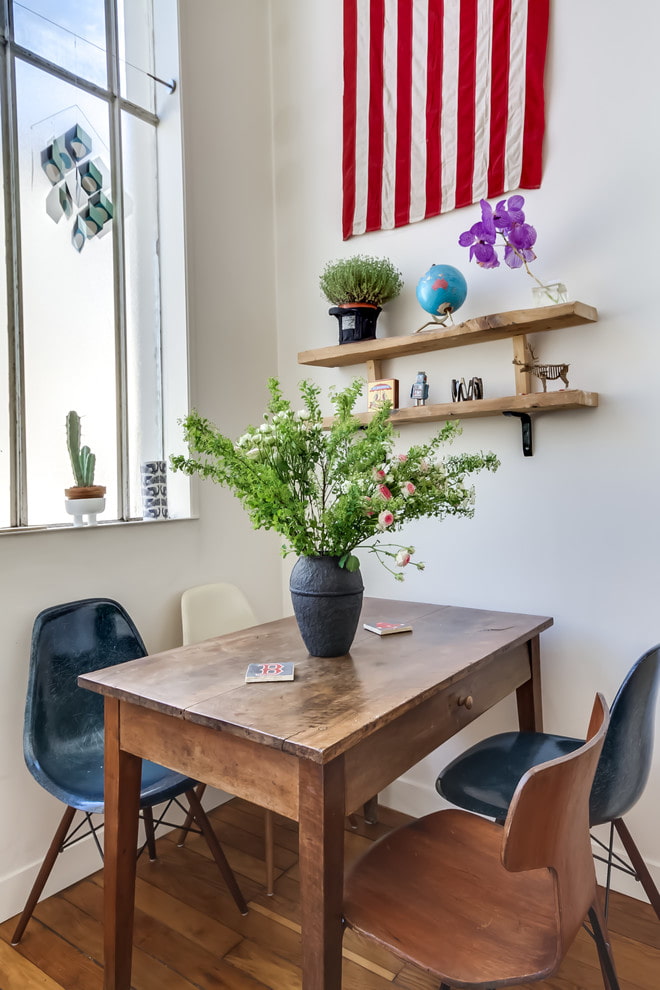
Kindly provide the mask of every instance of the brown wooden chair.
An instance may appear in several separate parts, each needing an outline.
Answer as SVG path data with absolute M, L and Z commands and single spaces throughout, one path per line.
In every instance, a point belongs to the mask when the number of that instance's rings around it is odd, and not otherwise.
M 454 987 L 492 988 L 546 979 L 556 972 L 588 914 L 606 990 L 619 990 L 602 909 L 599 901 L 589 835 L 588 799 L 609 718 L 603 696 L 598 694 L 594 705 L 586 743 L 572 753 L 528 770 L 516 789 L 504 827 L 471 813 L 452 809 L 428 815 L 391 833 L 374 846 L 355 864 L 345 883 L 344 924 L 439 979 L 442 990 Z

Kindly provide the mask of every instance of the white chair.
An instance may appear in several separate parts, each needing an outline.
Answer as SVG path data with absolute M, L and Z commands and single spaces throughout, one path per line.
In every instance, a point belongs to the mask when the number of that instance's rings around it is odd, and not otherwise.
M 181 611 L 183 638 L 183 644 L 188 645 L 253 626 L 258 621 L 247 599 L 241 590 L 233 584 L 221 582 L 197 586 L 186 590 L 181 596 Z M 273 828 L 272 813 L 268 810 L 264 811 L 265 837 L 266 888 L 268 896 L 273 894 L 274 871 L 273 854 Z M 183 846 L 187 832 L 184 830 L 190 823 L 186 822 L 179 838 L 178 845 Z M 207 785 L 201 782 L 196 790 L 200 799 Z

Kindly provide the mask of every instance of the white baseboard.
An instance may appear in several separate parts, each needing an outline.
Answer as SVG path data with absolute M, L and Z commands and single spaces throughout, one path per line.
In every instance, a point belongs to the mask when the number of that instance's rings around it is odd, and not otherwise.
M 91 835 L 63 852 L 58 856 L 41 898 L 45 898 L 98 871 L 103 866 L 98 851 Z M 32 885 L 40 868 L 42 859 L 22 867 L 14 873 L 7 875 L 0 880 L 0 922 L 14 916 L 22 910 Z M 205 792 L 203 803 L 205 809 L 209 810 L 228 800 L 232 796 L 210 787 Z M 167 818 L 173 822 L 183 822 L 184 817 L 180 809 L 174 808 Z M 79 812 L 74 821 L 74 827 L 82 818 Z M 53 834 L 57 825 L 57 821 L 54 817 L 52 824 Z M 51 836 L 45 842 L 43 852 L 44 856 Z M 170 829 L 163 828 L 158 832 L 159 836 Z M 95 823 L 101 821 L 100 816 L 95 816 Z M 98 835 L 102 844 L 103 831 Z
M 415 817 L 419 817 L 451 806 L 435 790 L 401 777 L 378 795 L 382 804 Z M 648 900 L 640 883 L 630 876 L 618 870 L 612 870 L 611 889 L 648 903 Z M 647 867 L 656 885 L 660 890 L 660 863 L 645 858 Z M 596 860 L 596 872 L 599 883 L 605 884 L 605 865 Z M 598 830 L 598 837 L 603 841 L 607 841 L 607 827 Z M 625 858 L 625 854 L 619 843 L 615 843 L 615 852 Z

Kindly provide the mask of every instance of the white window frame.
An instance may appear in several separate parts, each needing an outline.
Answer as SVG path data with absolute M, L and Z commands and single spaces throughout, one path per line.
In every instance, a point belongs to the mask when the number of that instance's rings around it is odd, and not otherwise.
M 15 42 L 11 0 L 0 0 L 0 119 L 3 170 L 7 283 L 7 310 L 10 472 L 10 531 L 29 527 L 27 489 L 23 331 L 23 307 L 21 277 L 21 255 L 20 202 L 16 81 L 16 61 L 20 60 L 38 68 L 102 100 L 107 104 L 110 129 L 110 166 L 113 178 L 113 274 L 115 309 L 115 363 L 117 394 L 117 500 L 119 521 L 133 521 L 136 517 L 130 513 L 127 372 L 127 334 L 124 200 L 121 113 L 131 114 L 158 128 L 159 116 L 127 99 L 120 92 L 121 62 L 119 52 L 117 0 L 105 0 L 107 88 L 97 85 Z M 164 406 L 175 391 L 177 408 L 187 406 L 187 334 L 175 341 L 163 340 L 165 318 L 161 307 L 160 397 Z M 184 352 L 186 359 L 185 385 L 171 383 L 163 380 L 163 350 L 175 351 L 179 362 Z M 162 408 L 162 457 L 167 460 L 168 444 L 172 442 L 171 416 Z M 182 248 L 179 262 L 184 288 L 176 306 L 177 323 L 182 317 L 186 326 L 185 266 Z M 156 83 L 174 93 L 177 83 L 153 76 Z M 178 517 L 189 515 L 189 505 Z

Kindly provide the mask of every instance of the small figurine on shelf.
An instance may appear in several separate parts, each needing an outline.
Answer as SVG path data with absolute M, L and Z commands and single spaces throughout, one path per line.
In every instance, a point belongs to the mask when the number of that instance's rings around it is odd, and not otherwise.
M 425 405 L 427 401 L 429 392 L 429 387 L 427 381 L 427 376 L 425 372 L 422 371 L 417 373 L 416 381 L 413 384 L 411 388 L 410 396 L 415 400 L 414 405 L 419 406 Z

